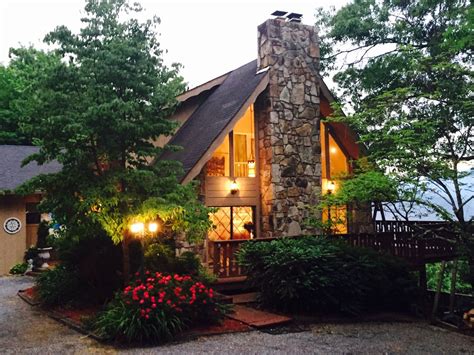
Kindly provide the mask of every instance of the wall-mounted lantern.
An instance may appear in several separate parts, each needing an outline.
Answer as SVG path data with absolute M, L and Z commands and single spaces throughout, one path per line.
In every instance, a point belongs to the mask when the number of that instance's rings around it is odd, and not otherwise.
M 231 182 L 230 186 L 230 190 L 231 194 L 235 195 L 239 190 L 239 186 L 236 180 L 235 179 Z
M 328 181 L 327 184 L 327 194 L 331 194 L 335 191 L 336 187 L 335 182 L 333 181 Z

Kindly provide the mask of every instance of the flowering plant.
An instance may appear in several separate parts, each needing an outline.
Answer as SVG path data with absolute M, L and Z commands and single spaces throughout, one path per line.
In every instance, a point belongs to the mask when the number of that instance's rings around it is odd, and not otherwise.
M 220 321 L 228 308 L 218 302 L 214 290 L 188 275 L 153 273 L 146 271 L 144 281 L 137 274 L 135 280 L 115 297 L 116 298 L 98 318 L 95 323 L 96 329 L 101 335 L 119 340 L 134 341 L 162 341 L 172 339 L 178 332 L 199 322 L 211 323 Z

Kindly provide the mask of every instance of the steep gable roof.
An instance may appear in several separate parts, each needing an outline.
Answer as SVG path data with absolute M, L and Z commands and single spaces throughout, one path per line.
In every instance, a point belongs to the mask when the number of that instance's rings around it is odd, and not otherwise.
M 41 174 L 55 173 L 61 170 L 61 164 L 55 161 L 43 165 L 39 165 L 35 162 L 31 162 L 23 167 L 21 165 L 23 160 L 29 156 L 38 152 L 39 148 L 34 146 L 8 145 L 0 145 L 0 191 L 12 191 L 30 179 Z
M 263 79 L 267 77 L 266 72 L 257 73 L 257 61 L 255 60 L 229 73 L 220 85 L 201 105 L 189 118 L 170 141 L 168 144 L 183 147 L 178 152 L 166 151 L 159 159 L 168 160 L 176 160 L 182 163 L 184 170 L 183 182 L 189 181 L 199 173 L 199 167 L 208 160 L 207 153 L 218 147 L 225 135 L 226 131 L 230 131 L 237 121 L 243 114 L 247 108 L 265 88 L 268 82 Z

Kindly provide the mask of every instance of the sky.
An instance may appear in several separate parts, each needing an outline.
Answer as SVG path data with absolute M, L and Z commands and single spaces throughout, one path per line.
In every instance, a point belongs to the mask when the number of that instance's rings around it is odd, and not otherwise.
M 349 0 L 328 0 L 324 2 L 303 0 L 283 1 L 261 0 L 221 1 L 161 0 L 141 0 L 147 18 L 157 15 L 162 19 L 159 29 L 162 48 L 167 50 L 165 57 L 165 63 L 180 62 L 184 67 L 181 72 L 190 87 L 193 87 L 236 68 L 256 58 L 257 54 L 257 26 L 265 21 L 275 9 L 303 14 L 303 23 L 313 25 L 315 9 L 320 5 L 341 7 Z M 10 47 L 16 47 L 20 44 L 46 48 L 42 42 L 44 35 L 59 25 L 65 25 L 76 33 L 81 27 L 80 17 L 85 2 L 78 0 L 0 0 L 0 63 L 6 64 L 8 60 L 8 51 Z

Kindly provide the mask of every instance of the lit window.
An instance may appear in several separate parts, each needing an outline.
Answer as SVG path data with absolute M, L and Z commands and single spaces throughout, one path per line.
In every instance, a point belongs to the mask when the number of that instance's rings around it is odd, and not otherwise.
M 225 139 L 223 143 L 216 150 L 207 164 L 207 176 L 231 176 L 231 165 L 233 169 L 233 177 L 256 177 L 254 119 L 253 106 L 250 106 L 242 118 L 238 121 L 233 130 Z M 231 146 L 233 147 L 233 154 L 230 154 Z
M 347 157 L 343 150 L 339 145 L 326 124 L 321 123 L 320 129 L 321 139 L 321 157 L 322 179 L 322 194 L 335 193 L 338 188 L 338 178 L 349 173 L 349 162 Z M 327 222 L 330 218 L 331 222 L 331 232 L 336 234 L 347 233 L 347 206 L 333 206 L 322 211 L 322 221 Z
M 223 143 L 217 148 L 212 157 L 207 164 L 207 176 L 230 176 L 230 165 L 229 142 L 229 138 L 230 137 L 226 136 Z
M 210 219 L 214 226 L 213 230 L 209 234 L 209 240 L 214 241 L 236 239 L 251 239 L 255 236 L 254 225 L 254 207 L 248 206 L 235 206 L 233 207 L 224 207 L 218 208 L 216 212 L 210 214 Z

